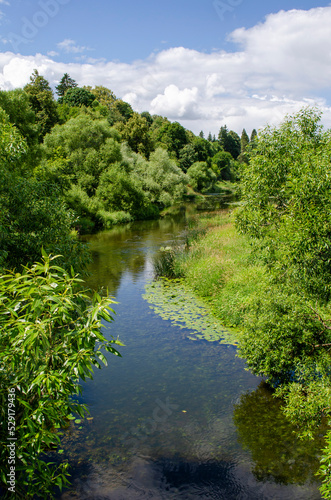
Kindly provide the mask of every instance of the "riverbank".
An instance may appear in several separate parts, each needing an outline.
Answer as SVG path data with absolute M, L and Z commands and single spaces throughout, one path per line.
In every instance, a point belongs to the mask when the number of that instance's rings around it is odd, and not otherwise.
M 235 229 L 234 220 L 234 211 L 201 214 L 190 219 L 186 240 L 186 246 L 179 249 L 174 249 L 160 260 L 161 265 L 167 259 L 171 261 L 170 270 L 164 269 L 163 271 L 173 276 L 183 278 L 185 282 L 208 306 L 216 317 L 221 320 L 224 326 L 238 328 L 238 332 L 243 325 L 244 319 L 248 306 L 258 287 L 262 286 L 266 279 L 264 266 L 251 253 L 251 248 L 248 238 L 239 234 Z

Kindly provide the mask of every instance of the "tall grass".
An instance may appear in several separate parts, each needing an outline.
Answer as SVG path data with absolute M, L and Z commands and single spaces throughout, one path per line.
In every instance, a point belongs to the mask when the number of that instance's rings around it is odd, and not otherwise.
M 242 326 L 248 305 L 259 288 L 264 286 L 267 278 L 263 264 L 252 258 L 250 245 L 248 239 L 237 233 L 234 226 L 232 213 L 216 213 L 204 214 L 191 220 L 187 236 L 187 244 L 182 248 L 168 254 L 166 258 L 172 273 L 168 277 L 181 276 L 194 291 L 210 305 L 214 314 L 220 318 L 226 326 Z

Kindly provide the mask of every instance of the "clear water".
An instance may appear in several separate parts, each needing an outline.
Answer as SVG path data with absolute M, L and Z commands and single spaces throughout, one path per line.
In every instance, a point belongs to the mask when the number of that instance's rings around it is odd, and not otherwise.
M 185 224 L 185 211 L 157 221 L 139 222 L 88 237 L 93 251 L 93 262 L 88 285 L 94 288 L 108 287 L 109 294 L 117 299 L 115 321 L 104 329 L 107 335 L 118 336 L 126 346 L 121 348 L 122 358 L 108 355 L 109 366 L 95 371 L 94 379 L 84 384 L 82 401 L 88 404 L 92 419 L 73 425 L 63 439 L 64 457 L 69 459 L 73 467 L 73 487 L 58 496 L 63 500 L 77 498 L 84 500 L 186 499 L 263 500 L 312 500 L 320 498 L 314 474 L 318 467 L 319 438 L 308 444 L 295 439 L 292 428 L 282 417 L 279 407 L 262 380 L 245 371 L 243 361 L 236 357 L 236 347 L 187 339 L 182 330 L 157 316 L 142 297 L 145 283 L 153 277 L 152 256 L 158 249 L 181 237 Z

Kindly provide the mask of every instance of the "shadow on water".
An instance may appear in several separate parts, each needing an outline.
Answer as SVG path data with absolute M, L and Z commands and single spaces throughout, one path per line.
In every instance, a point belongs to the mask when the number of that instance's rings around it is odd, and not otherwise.
M 82 500 L 189 499 L 260 500 L 316 500 L 321 498 L 313 475 L 318 465 L 319 442 L 307 444 L 298 440 L 280 411 L 279 403 L 257 377 L 246 371 L 243 361 L 236 357 L 236 347 L 202 340 L 193 342 L 183 335 L 183 330 L 157 315 L 143 298 L 145 283 L 153 277 L 152 257 L 159 248 L 181 238 L 185 225 L 185 212 L 179 210 L 164 219 L 134 223 L 88 237 L 95 255 L 88 284 L 92 288 L 108 287 L 110 295 L 116 295 L 115 322 L 105 326 L 105 334 L 119 337 L 126 347 L 121 349 L 123 359 L 108 355 L 109 366 L 95 371 L 93 381 L 84 382 L 82 399 L 89 407 L 91 416 L 82 422 L 72 423 L 62 440 L 63 456 L 71 463 L 73 486 L 57 496 L 63 500 L 78 498 Z

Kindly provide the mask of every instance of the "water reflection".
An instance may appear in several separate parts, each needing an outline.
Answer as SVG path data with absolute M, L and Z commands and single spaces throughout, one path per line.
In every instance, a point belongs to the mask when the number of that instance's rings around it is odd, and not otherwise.
M 303 484 L 314 480 L 314 473 L 319 469 L 319 453 L 323 444 L 323 434 L 317 432 L 314 440 L 308 441 L 299 439 L 294 425 L 284 418 L 281 409 L 281 401 L 273 397 L 270 389 L 265 382 L 261 382 L 256 390 L 248 394 L 242 395 L 239 403 L 235 405 L 233 418 L 238 432 L 239 441 L 245 449 L 250 450 L 254 464 L 252 471 L 258 481 L 273 481 L 280 484 Z

